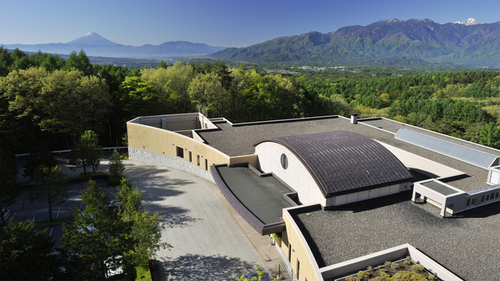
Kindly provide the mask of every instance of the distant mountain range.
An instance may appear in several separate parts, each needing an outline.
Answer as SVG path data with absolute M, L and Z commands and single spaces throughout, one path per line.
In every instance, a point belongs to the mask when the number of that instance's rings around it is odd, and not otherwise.
M 23 51 L 32 52 L 42 51 L 42 52 L 66 55 L 74 51 L 79 52 L 82 48 L 88 56 L 122 57 L 127 58 L 172 56 L 193 55 L 204 55 L 216 52 L 225 49 L 225 47 L 214 46 L 198 43 L 193 43 L 185 41 L 174 41 L 168 42 L 158 45 L 147 44 L 142 46 L 138 46 L 122 45 L 111 41 L 94 32 L 90 32 L 85 35 L 75 40 L 65 43 L 54 43 L 30 45 L 24 44 L 4 44 L 3 46 L 8 49 L 13 49 L 18 48 Z
M 209 55 L 213 58 L 258 63 L 332 63 L 394 65 L 428 65 L 433 63 L 500 68 L 500 22 L 485 24 L 472 19 L 461 22 L 441 24 L 428 19 L 423 20 L 413 19 L 405 21 L 396 19 L 379 21 L 367 26 L 350 26 L 341 28 L 334 32 L 324 34 L 317 32 L 311 32 L 296 36 L 282 37 L 244 48 L 229 48 Z
M 19 44 L 2 45 L 8 49 L 18 48 L 23 51 L 32 52 L 39 51 L 66 55 L 73 51 L 84 50 L 88 56 L 131 58 L 158 58 L 171 56 L 196 55 L 207 56 L 211 58 L 251 63 L 282 63 L 349 64 L 420 66 L 426 66 L 435 64 L 500 68 L 500 22 L 492 23 L 482 23 L 470 18 L 461 22 L 441 24 L 428 19 L 422 20 L 417 19 L 403 20 L 394 19 L 379 21 L 366 26 L 347 26 L 326 34 L 315 31 L 295 36 L 281 37 L 258 44 L 241 48 L 228 48 L 184 41 L 167 42 L 157 45 L 132 46 L 115 43 L 93 32 L 67 43 L 55 43 L 31 45 Z

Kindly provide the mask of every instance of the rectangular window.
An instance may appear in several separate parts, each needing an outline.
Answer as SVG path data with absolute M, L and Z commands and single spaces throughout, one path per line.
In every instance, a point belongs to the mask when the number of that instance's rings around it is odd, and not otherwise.
M 183 158 L 184 158 L 184 151 L 182 147 L 176 146 L 176 156 Z
M 288 257 L 290 263 L 291 261 L 292 246 L 291 243 L 289 243 L 288 252 Z
M 476 198 L 472 198 L 471 205 L 475 205 L 476 201 Z
M 300 262 L 297 258 L 297 265 L 296 276 L 299 281 L 300 266 Z
M 197 166 L 200 166 L 200 155 L 197 155 Z
M 490 197 L 489 193 L 487 196 L 486 194 L 486 199 L 484 200 L 488 201 Z
M 481 198 L 481 201 L 479 202 L 484 202 L 485 196 L 484 194 Z
M 499 196 L 500 191 L 499 193 L 498 191 L 495 195 L 495 198 L 498 198 Z
M 208 161 L 209 160 L 205 159 L 205 168 L 208 172 Z
M 189 162 L 193 163 L 192 162 L 192 153 L 193 152 L 189 151 Z
M 467 199 L 466 204 L 466 206 L 470 206 L 470 203 L 471 199 Z

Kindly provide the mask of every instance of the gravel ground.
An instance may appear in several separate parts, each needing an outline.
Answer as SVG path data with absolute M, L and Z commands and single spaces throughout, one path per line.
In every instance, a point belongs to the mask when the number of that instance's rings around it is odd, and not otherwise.
M 295 218 L 299 225 L 303 224 L 303 231 L 309 234 L 311 238 L 309 242 L 316 256 L 320 267 L 337 263 L 403 244 L 408 243 L 417 248 L 465 280 L 500 280 L 500 206 L 500 202 L 463 213 L 456 217 L 444 218 L 439 217 L 437 208 L 429 204 L 417 205 L 409 201 L 412 194 L 408 192 L 403 194 L 348 205 L 336 210 L 326 211 L 322 210 L 299 214 Z

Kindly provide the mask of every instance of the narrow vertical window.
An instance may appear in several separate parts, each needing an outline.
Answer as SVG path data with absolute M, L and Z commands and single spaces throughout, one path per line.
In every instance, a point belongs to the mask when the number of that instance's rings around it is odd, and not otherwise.
M 289 244 L 288 247 L 289 245 L 288 252 L 288 257 L 290 264 L 291 262 L 291 260 L 292 246 L 290 242 Z
M 300 267 L 300 262 L 297 258 L 297 266 L 296 275 L 297 279 L 299 279 Z

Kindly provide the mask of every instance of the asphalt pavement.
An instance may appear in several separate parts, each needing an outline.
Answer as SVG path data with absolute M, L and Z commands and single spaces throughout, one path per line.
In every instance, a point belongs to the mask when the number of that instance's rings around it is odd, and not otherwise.
M 159 213 L 162 217 L 161 222 L 164 227 L 162 231 L 162 240 L 172 245 L 172 249 L 160 250 L 156 258 L 158 269 L 154 275 L 156 280 L 234 280 L 243 274 L 248 275 L 255 273 L 255 268 L 260 266 L 273 277 L 277 276 L 277 268 L 281 261 L 268 236 L 260 236 L 235 212 L 220 193 L 216 185 L 186 172 L 168 168 L 128 161 L 124 161 L 125 167 L 124 175 L 130 180 L 133 186 L 139 188 L 144 195 L 142 206 L 144 210 L 153 213 Z M 29 187 L 25 187 L 21 195 L 14 205 L 8 207 L 16 221 L 48 221 L 48 204 L 43 201 L 29 202 Z M 52 208 L 53 219 L 70 217 L 72 206 L 82 206 L 81 192 L 85 187 L 85 183 L 69 183 L 69 198 L 63 203 Z M 55 238 L 56 245 L 60 246 L 59 240 L 63 232 L 60 224 L 38 228 L 47 230 L 47 234 Z M 60 168 L 70 177 L 75 177 L 82 173 L 82 169 L 71 170 L 64 160 L 58 159 Z M 114 188 L 108 186 L 106 181 L 96 181 L 113 199 Z M 102 160 L 98 171 L 108 172 L 108 160 Z

